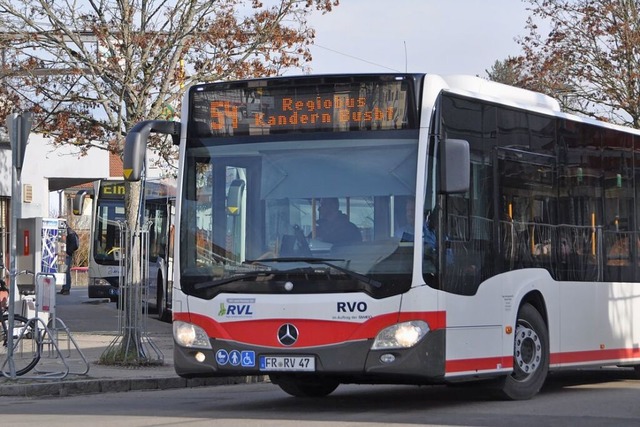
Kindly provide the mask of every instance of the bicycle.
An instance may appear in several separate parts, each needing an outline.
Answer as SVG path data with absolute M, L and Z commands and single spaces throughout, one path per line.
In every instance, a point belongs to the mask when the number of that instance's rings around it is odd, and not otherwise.
M 38 327 L 38 319 L 28 319 L 20 314 L 14 313 L 14 319 L 13 330 L 10 332 L 9 321 L 8 303 L 1 304 L 2 319 L 0 333 L 0 362 L 2 362 L 2 372 L 5 376 L 9 374 L 8 369 L 8 349 L 9 333 L 12 333 L 13 341 L 13 362 L 15 369 L 15 375 L 20 376 L 25 374 L 32 370 L 38 363 L 42 354 L 43 342 L 43 335 Z M 0 279 L 0 300 L 8 301 L 9 291 L 4 280 Z M 18 274 L 29 273 L 25 271 Z

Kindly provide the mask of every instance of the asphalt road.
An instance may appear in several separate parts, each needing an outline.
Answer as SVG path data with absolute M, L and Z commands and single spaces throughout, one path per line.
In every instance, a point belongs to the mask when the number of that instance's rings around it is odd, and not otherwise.
M 593 372 L 579 375 L 555 376 L 539 395 L 528 401 L 501 401 L 490 398 L 481 388 L 434 386 L 429 387 L 368 385 L 343 385 L 327 398 L 307 399 L 290 397 L 273 385 L 267 383 L 217 386 L 156 391 L 118 393 L 45 399 L 11 398 L 0 400 L 3 425 L 24 426 L 45 425 L 49 427 L 77 425 L 133 427 L 146 426 L 197 426 L 328 427 L 372 427 L 445 425 L 450 426 L 539 427 L 544 426 L 619 427 L 640 425 L 640 408 L 637 404 L 640 382 L 624 376 Z
M 56 317 L 64 322 L 67 327 L 74 333 L 83 332 L 119 332 L 119 317 L 121 313 L 117 308 L 115 303 L 107 301 L 108 299 L 89 299 L 86 286 L 73 286 L 69 295 L 56 295 Z M 154 313 L 150 313 L 146 319 L 146 331 L 151 334 L 171 334 L 171 324 L 159 321 Z

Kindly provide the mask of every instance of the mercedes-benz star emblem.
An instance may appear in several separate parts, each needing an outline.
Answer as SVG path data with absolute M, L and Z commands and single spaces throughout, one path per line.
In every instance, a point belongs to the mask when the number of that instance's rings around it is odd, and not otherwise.
M 298 330 L 294 325 L 290 324 L 283 324 L 278 330 L 278 340 L 281 344 L 285 346 L 289 346 L 294 345 L 298 338 Z

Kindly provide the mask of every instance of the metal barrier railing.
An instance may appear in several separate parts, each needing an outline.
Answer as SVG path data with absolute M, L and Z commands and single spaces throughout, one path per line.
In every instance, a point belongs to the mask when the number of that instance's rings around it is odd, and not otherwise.
M 146 297 L 149 293 L 149 230 L 152 222 L 147 222 L 139 229 L 132 233 L 128 226 L 125 222 L 119 222 L 120 240 L 121 244 L 118 305 L 119 311 L 118 323 L 119 327 L 119 334 L 110 344 L 103 353 L 100 359 L 101 363 L 120 365 L 160 365 L 164 363 L 164 355 L 149 336 L 147 332 L 148 312 L 148 302 Z
M 18 376 L 28 379 L 60 379 L 65 377 L 70 373 L 85 375 L 89 370 L 89 365 L 87 361 L 68 328 L 62 320 L 56 316 L 55 308 L 56 304 L 56 282 L 55 275 L 50 273 L 40 273 L 34 274 L 25 270 L 14 275 L 31 274 L 34 278 L 33 294 L 25 293 L 20 295 L 20 313 L 9 313 L 3 316 L 3 334 L 7 351 L 7 355 L 0 368 L 2 375 L 14 379 Z M 59 345 L 61 341 L 66 341 L 66 350 Z M 81 370 L 73 370 L 73 368 L 79 364 Z M 74 359 L 72 355 L 76 353 L 79 357 Z

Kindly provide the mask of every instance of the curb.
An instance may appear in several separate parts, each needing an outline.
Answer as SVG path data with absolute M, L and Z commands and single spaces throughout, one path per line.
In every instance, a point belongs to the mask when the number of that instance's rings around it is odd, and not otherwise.
M 188 388 L 239 384 L 260 382 L 264 382 L 264 377 L 234 377 L 212 378 L 199 378 L 189 379 L 178 377 L 167 377 L 163 378 L 129 379 L 97 379 L 66 381 L 60 381 L 44 383 L 19 384 L 17 379 L 10 384 L 0 384 L 0 396 L 27 397 L 61 397 L 77 395 L 122 392 L 151 390 L 164 390 L 180 388 Z

